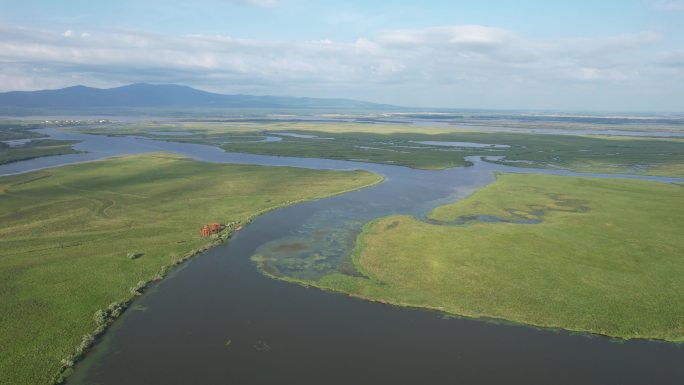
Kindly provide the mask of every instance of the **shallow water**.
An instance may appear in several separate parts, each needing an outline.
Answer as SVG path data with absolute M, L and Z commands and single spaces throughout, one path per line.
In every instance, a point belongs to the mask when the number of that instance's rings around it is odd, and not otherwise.
M 469 142 L 464 142 L 442 141 L 412 141 L 413 143 L 417 143 L 421 144 L 451 147 L 478 148 L 498 148 L 496 149 L 510 148 L 510 145 L 492 144 L 479 143 Z
M 0 141 L 1 142 L 8 145 L 10 147 L 20 147 L 33 141 L 33 139 L 28 138 L 26 139 L 16 139 L 12 140 Z
M 257 252 L 290 260 L 285 267 L 274 263 L 290 275 L 312 279 L 326 272 L 343 269 L 345 259 L 361 226 L 369 219 L 395 213 L 421 216 L 434 206 L 463 197 L 494 180 L 493 171 L 578 175 L 560 170 L 523 169 L 482 162 L 473 158 L 474 167 L 437 171 L 424 171 L 392 166 L 341 161 L 233 154 L 212 147 L 135 138 L 111 138 L 51 131 L 52 137 L 83 140 L 77 147 L 92 153 L 42 159 L 40 165 L 30 161 L 0 166 L 0 173 L 21 172 L 42 165 L 51 166 L 121 154 L 154 151 L 172 151 L 201 160 L 232 163 L 249 163 L 331 169 L 366 169 L 383 174 L 387 180 L 380 185 L 330 198 L 298 204 L 263 215 L 237 233 L 230 242 L 213 249 L 184 265 L 137 300 L 133 310 L 127 311 L 81 364 L 69 384 L 120 384 L 333 383 L 592 384 L 684 384 L 684 350 L 676 345 L 644 341 L 616 343 L 608 339 L 465 319 L 446 319 L 439 313 L 391 307 L 270 279 L 260 274 L 248 258 Z M 665 181 L 671 178 L 635 177 Z
M 319 138 L 319 136 L 315 135 L 301 134 L 285 132 L 274 132 L 273 134 L 277 135 L 290 137 L 297 138 L 310 139 Z
M 278 136 L 233 136 L 234 139 L 240 138 L 239 140 L 233 141 L 227 141 L 222 143 L 251 143 L 274 142 L 279 142 L 283 140 L 283 138 Z

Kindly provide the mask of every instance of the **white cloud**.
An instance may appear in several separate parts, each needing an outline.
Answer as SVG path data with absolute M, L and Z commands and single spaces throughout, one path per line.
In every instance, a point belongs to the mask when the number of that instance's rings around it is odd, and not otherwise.
M 277 6 L 279 2 L 278 0 L 247 0 L 243 2 L 245 2 L 250 5 L 263 8 L 269 8 Z
M 390 31 L 386 31 L 378 36 L 378 40 L 392 44 L 442 44 L 446 42 L 458 45 L 496 45 L 504 43 L 515 36 L 512 32 L 497 28 L 475 25 L 462 25 L 460 26 L 453 26 L 435 27 L 420 29 L 406 29 Z
M 62 35 L 66 37 L 70 37 L 73 36 L 73 31 L 71 30 L 68 30 L 64 31 Z
M 670 0 L 668 1 L 659 1 L 655 2 L 655 7 L 660 10 L 663 11 L 669 11 L 680 12 L 684 11 L 684 1 L 680 0 Z
M 86 32 L 81 33 L 82 39 L 64 39 L 50 32 L 19 29 L 0 29 L 0 80 L 16 79 L 10 82 L 0 81 L 0 88 L 8 89 L 72 85 L 74 81 L 95 85 L 116 85 L 141 81 L 182 83 L 222 92 L 351 97 L 410 105 L 458 106 L 464 103 L 499 103 L 501 108 L 525 100 L 545 103 L 572 97 L 588 102 L 594 98 L 619 100 L 626 91 L 656 84 L 676 90 L 670 93 L 672 103 L 683 102 L 684 74 L 681 51 L 658 52 L 657 48 L 664 37 L 650 32 L 589 38 L 551 39 L 530 39 L 506 29 L 474 25 L 463 25 L 386 31 L 350 42 L 323 40 L 296 42 L 241 39 L 218 35 L 194 35 L 180 36 L 134 31 L 99 31 L 91 36 Z M 589 94 L 577 95 L 579 89 Z
M 662 54 L 659 63 L 665 66 L 672 67 L 679 67 L 684 69 L 684 50 L 680 50 L 676 51 L 672 51 L 666 52 Z

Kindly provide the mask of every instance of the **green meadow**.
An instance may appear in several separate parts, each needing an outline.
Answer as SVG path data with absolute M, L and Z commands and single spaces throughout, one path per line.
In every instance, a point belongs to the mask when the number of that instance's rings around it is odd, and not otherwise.
M 494 318 L 543 327 L 559 328 L 626 339 L 643 338 L 682 342 L 684 338 L 684 257 L 684 186 L 643 181 L 530 175 L 501 174 L 497 181 L 464 200 L 434 209 L 426 222 L 407 216 L 385 217 L 367 224 L 358 239 L 353 258 L 356 269 L 366 277 L 332 274 L 309 284 L 372 300 L 404 306 L 434 309 L 461 316 Z
M 339 172 L 276 167 L 210 164 L 168 154 L 146 154 L 110 159 L 0 178 L 0 326 L 0 384 L 48 384 L 61 371 L 68 372 L 71 364 L 92 341 L 91 336 L 98 333 L 152 280 L 161 278 L 168 268 L 220 240 L 200 238 L 200 225 L 212 222 L 244 224 L 256 215 L 277 207 L 303 200 L 316 199 L 378 183 L 382 177 L 363 171 Z

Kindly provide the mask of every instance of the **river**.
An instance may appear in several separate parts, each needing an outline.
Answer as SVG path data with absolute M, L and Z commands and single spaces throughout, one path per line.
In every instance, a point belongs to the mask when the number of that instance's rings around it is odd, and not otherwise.
M 271 279 L 260 274 L 248 258 L 257 252 L 278 255 L 278 245 L 299 244 L 307 254 L 323 254 L 331 264 L 318 270 L 294 265 L 287 274 L 310 279 L 342 265 L 363 223 L 375 217 L 399 213 L 423 216 L 431 207 L 461 198 L 494 181 L 493 171 L 586 175 L 557 170 L 524 169 L 492 164 L 473 158 L 474 166 L 433 172 L 394 166 L 341 161 L 227 153 L 210 146 L 158 141 L 144 138 L 93 136 L 46 129 L 53 138 L 82 140 L 76 147 L 89 153 L 41 158 L 0 166 L 0 175 L 130 153 L 171 151 L 205 161 L 335 169 L 365 169 L 382 174 L 387 179 L 380 185 L 326 199 L 302 203 L 261 215 L 229 241 L 191 260 L 145 293 L 113 326 L 77 368 L 68 384 L 249 384 L 272 383 L 318 384 L 414 383 L 489 384 L 684 384 L 684 349 L 678 345 L 648 341 L 617 342 L 607 338 L 477 320 L 446 317 L 441 313 L 388 306 Z M 591 175 L 674 181 L 667 177 Z

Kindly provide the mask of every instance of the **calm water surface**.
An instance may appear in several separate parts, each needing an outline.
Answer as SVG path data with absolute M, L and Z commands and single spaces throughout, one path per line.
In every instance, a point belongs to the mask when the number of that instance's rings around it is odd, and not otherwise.
M 618 343 L 606 338 L 573 335 L 563 332 L 473 320 L 447 318 L 438 313 L 387 306 L 266 278 L 257 271 L 249 257 L 257 253 L 303 261 L 285 273 L 310 278 L 342 267 L 360 227 L 369 219 L 395 213 L 421 216 L 436 205 L 463 197 L 494 180 L 492 171 L 574 174 L 558 170 L 520 169 L 475 161 L 474 167 L 441 171 L 420 171 L 399 167 L 327 160 L 231 154 L 212 147 L 135 138 L 113 138 L 49 131 L 52 137 L 84 140 L 78 147 L 91 153 L 47 158 L 0 166 L 0 175 L 126 153 L 173 151 L 202 160 L 233 163 L 250 163 L 332 169 L 368 169 L 386 176 L 384 184 L 331 198 L 295 205 L 263 215 L 242 230 L 228 243 L 211 250 L 183 266 L 145 294 L 113 327 L 79 366 L 68 384 L 258 384 L 265 383 L 332 384 L 371 383 L 528 384 L 684 384 L 684 349 L 676 345 L 645 341 Z M 307 263 L 307 257 L 317 253 L 325 257 L 321 262 Z M 637 177 L 665 181 L 674 179 Z

